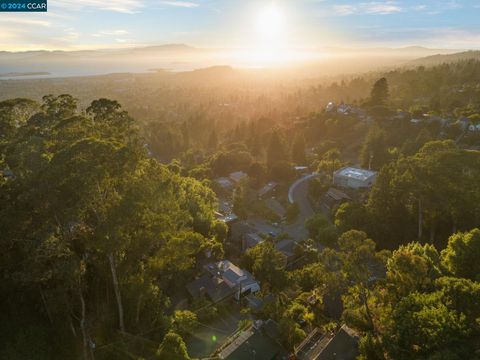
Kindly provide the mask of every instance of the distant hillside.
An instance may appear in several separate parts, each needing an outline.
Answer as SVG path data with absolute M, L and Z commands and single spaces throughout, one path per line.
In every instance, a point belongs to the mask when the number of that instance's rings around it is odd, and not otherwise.
M 407 46 L 409 47 L 393 48 L 353 48 L 331 47 L 320 48 L 319 51 L 334 54 L 356 56 L 371 56 L 392 57 L 400 59 L 413 60 L 413 59 L 422 58 L 429 56 L 441 54 L 444 55 L 457 53 L 459 50 L 447 49 L 434 49 L 418 46 Z
M 144 72 L 151 68 L 162 68 L 180 71 L 209 66 L 215 64 L 204 60 L 210 56 L 209 50 L 201 49 L 182 44 L 168 44 L 156 46 L 131 48 L 70 51 L 52 51 L 0 52 L 0 67 L 4 73 L 50 73 L 52 77 L 98 75 L 123 72 Z
M 432 66 L 439 65 L 445 63 L 453 63 L 461 61 L 470 60 L 480 60 L 480 51 L 467 51 L 458 53 L 445 55 L 439 54 L 418 59 L 412 61 L 407 64 L 407 66 Z
M 152 69 L 161 69 L 177 72 L 190 72 L 196 69 L 214 68 L 207 71 L 185 75 L 187 79 L 201 79 L 211 75 L 219 75 L 224 79 L 234 75 L 231 69 L 219 68 L 215 66 L 224 65 L 245 69 L 269 67 L 268 62 L 264 65 L 263 60 L 255 60 L 255 53 L 250 60 L 248 54 L 239 57 L 236 49 L 218 48 L 202 48 L 181 44 L 165 44 L 156 46 L 89 50 L 71 51 L 36 51 L 12 52 L 0 51 L 0 68 L 3 73 L 29 73 L 28 77 L 34 78 L 36 73 L 49 73 L 48 77 L 89 76 L 116 73 L 142 73 Z M 305 61 L 285 64 L 291 72 L 291 76 L 310 78 L 343 74 L 357 74 L 372 71 L 382 71 L 404 66 L 432 65 L 446 61 L 458 61 L 453 54 L 459 50 L 445 49 L 432 49 L 415 46 L 400 48 L 318 48 L 309 54 L 310 58 Z M 468 56 L 471 57 L 474 52 L 467 52 Z M 418 65 L 415 61 L 422 61 Z

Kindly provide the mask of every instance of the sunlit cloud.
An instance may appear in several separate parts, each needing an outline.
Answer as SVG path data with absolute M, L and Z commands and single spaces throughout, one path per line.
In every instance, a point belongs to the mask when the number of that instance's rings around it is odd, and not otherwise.
M 84 9 L 111 11 L 115 12 L 132 14 L 136 13 L 145 6 L 144 1 L 138 0 L 110 0 L 106 1 L 98 0 L 84 0 L 80 1 L 62 0 L 57 0 L 53 5 L 59 7 L 66 8 L 73 11 L 86 10 Z
M 335 14 L 344 16 L 354 14 L 357 12 L 357 7 L 353 5 L 336 5 L 335 7 L 334 5 L 334 10 Z
M 394 3 L 395 2 L 386 2 L 382 3 L 378 2 L 370 2 L 372 3 L 364 4 L 363 7 L 365 12 L 369 14 L 390 14 L 402 12 L 402 8 Z
M 335 14 L 342 16 L 354 15 L 369 14 L 384 15 L 398 13 L 402 12 L 403 10 L 396 2 L 392 1 L 386 1 L 384 2 L 367 2 L 361 3 L 357 5 L 349 4 L 335 5 L 333 8 Z
M 160 3 L 164 5 L 172 6 L 176 7 L 191 8 L 199 7 L 200 6 L 198 3 L 186 1 L 161 1 Z
M 117 36 L 121 36 L 129 34 L 130 33 L 126 30 L 122 30 L 120 29 L 118 30 L 103 30 L 96 32 L 98 33 L 93 34 L 94 37 L 100 37 Z
M 51 26 L 51 22 L 44 20 L 32 19 L 24 17 L 4 17 L 6 18 L 2 18 L 2 23 L 7 23 L 14 26 L 17 25 L 23 26 L 25 25 L 38 26 L 45 27 L 49 27 Z

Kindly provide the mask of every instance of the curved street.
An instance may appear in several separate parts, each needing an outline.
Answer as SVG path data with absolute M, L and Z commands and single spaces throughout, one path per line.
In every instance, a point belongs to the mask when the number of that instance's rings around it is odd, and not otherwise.
M 299 213 L 296 221 L 292 224 L 286 225 L 283 230 L 288 233 L 293 239 L 298 241 L 308 238 L 308 232 L 305 227 L 305 221 L 313 215 L 314 211 L 308 198 L 308 185 L 310 180 L 319 176 L 321 174 L 315 173 L 305 175 L 305 176 L 295 181 L 291 186 L 288 193 L 288 199 L 291 204 L 296 203 L 299 209 Z

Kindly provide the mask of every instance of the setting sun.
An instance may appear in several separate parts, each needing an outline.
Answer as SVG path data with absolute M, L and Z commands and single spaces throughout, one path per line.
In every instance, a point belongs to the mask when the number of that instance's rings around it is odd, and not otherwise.
M 263 8 L 258 12 L 257 19 L 257 29 L 258 35 L 264 39 L 275 40 L 276 37 L 281 36 L 285 28 L 285 20 L 284 15 L 280 8 L 273 3 L 272 3 L 267 6 Z
M 288 23 L 285 10 L 274 2 L 272 2 L 261 7 L 256 8 L 251 14 L 252 28 L 250 42 L 250 46 L 238 52 L 235 57 L 237 61 L 247 66 L 262 67 L 283 64 L 291 60 L 295 55 L 288 47 Z

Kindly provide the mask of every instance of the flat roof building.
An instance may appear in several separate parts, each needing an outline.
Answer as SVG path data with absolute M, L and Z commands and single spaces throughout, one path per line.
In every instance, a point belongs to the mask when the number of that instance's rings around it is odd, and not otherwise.
M 371 187 L 375 183 L 377 172 L 369 170 L 359 168 L 349 167 L 345 167 L 338 170 L 334 173 L 333 180 L 334 184 L 341 187 L 352 188 L 352 189 L 367 188 Z

